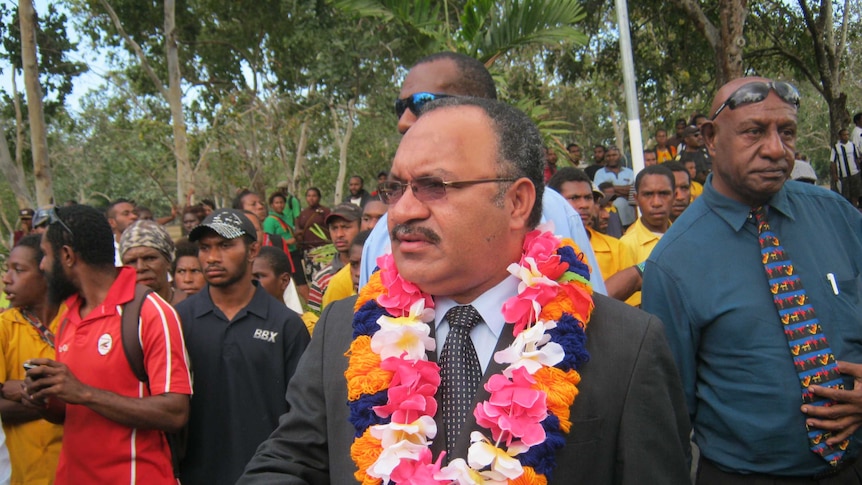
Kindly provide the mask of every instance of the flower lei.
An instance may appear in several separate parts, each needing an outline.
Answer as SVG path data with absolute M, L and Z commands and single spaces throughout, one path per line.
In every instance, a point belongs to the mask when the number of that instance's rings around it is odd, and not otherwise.
M 551 226 L 542 226 L 526 235 L 522 259 L 506 269 L 520 280 L 518 294 L 505 302 L 501 310 L 505 320 L 513 325 L 514 343 L 493 355 L 496 362 L 509 365 L 502 373 L 493 375 L 484 386 L 491 398 L 476 405 L 474 412 L 477 424 L 490 433 L 473 431 L 466 461 L 460 457 L 443 466 L 443 453 L 434 461 L 429 446 L 437 431 L 434 416 L 438 410 L 435 395 L 440 384 L 440 367 L 425 354 L 436 347 L 428 324 L 434 320 L 433 299 L 400 276 L 391 254 L 377 259 L 380 269 L 358 295 L 353 324 L 353 341 L 348 351 L 349 363 L 346 373 L 350 419 L 356 430 L 350 456 L 359 468 L 354 477 L 365 485 L 388 483 L 423 485 L 438 484 L 547 484 L 555 465 L 555 451 L 563 446 L 571 427 L 570 408 L 578 392 L 578 367 L 589 360 L 584 331 L 593 308 L 589 269 L 573 241 L 554 237 Z

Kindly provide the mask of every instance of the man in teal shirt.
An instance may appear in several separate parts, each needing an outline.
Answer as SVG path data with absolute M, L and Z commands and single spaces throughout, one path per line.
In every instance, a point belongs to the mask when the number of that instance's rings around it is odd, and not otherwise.
M 712 174 L 707 178 L 703 194 L 674 223 L 648 258 L 643 280 L 643 309 L 663 320 L 683 381 L 696 443 L 702 452 L 697 484 L 732 483 L 803 483 L 797 480 L 831 476 L 841 483 L 859 483 L 862 467 L 856 459 L 859 449 L 857 429 L 862 418 L 862 296 L 862 215 L 834 192 L 786 179 L 792 169 L 797 127 L 798 92 L 791 85 L 758 78 L 741 78 L 724 85 L 714 100 L 711 119 L 702 126 L 707 145 L 715 152 Z M 765 272 L 758 232 L 751 210 L 766 205 L 768 224 L 793 263 L 792 268 L 804 284 L 804 297 L 812 307 L 847 385 L 856 381 L 855 390 L 842 390 L 813 385 L 802 388 L 785 332 L 791 332 L 781 319 Z M 851 437 L 843 458 L 835 467 L 811 450 L 806 425 L 833 433 L 826 443 L 836 445 Z M 831 408 L 802 403 L 803 391 L 835 400 Z

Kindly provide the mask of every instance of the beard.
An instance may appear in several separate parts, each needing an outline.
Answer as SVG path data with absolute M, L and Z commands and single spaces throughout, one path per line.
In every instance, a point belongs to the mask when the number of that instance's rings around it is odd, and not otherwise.
M 53 305 L 59 305 L 69 297 L 78 291 L 77 289 L 64 273 L 62 266 L 59 260 L 55 259 L 50 270 L 45 274 L 48 285 L 48 296 L 49 302 Z

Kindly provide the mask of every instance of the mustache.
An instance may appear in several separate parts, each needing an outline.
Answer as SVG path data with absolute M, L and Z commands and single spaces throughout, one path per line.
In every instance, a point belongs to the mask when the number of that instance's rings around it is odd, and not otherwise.
M 435 232 L 427 228 L 410 224 L 397 224 L 391 231 L 390 238 L 394 240 L 401 236 L 413 234 L 420 234 L 429 242 L 435 244 L 439 243 L 441 239 Z

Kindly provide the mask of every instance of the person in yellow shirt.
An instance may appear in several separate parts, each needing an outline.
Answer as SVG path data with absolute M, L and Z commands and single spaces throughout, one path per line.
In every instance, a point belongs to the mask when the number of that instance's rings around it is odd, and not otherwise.
M 603 276 L 609 277 L 618 271 L 635 263 L 621 245 L 619 240 L 595 230 L 597 219 L 604 215 L 602 219 L 606 223 L 609 215 L 607 207 L 612 207 L 611 200 L 613 196 L 607 196 L 600 190 L 592 185 L 588 175 L 581 170 L 571 167 L 565 167 L 558 170 L 549 181 L 548 186 L 561 194 L 580 216 L 584 225 L 587 229 L 590 243 Z
M 24 362 L 34 358 L 55 358 L 54 337 L 64 310 L 58 302 L 49 301 L 47 280 L 39 268 L 43 255 L 40 247 L 41 235 L 34 234 L 23 237 L 11 252 L 7 263 L 8 271 L 3 277 L 4 291 L 11 305 L 10 309 L 0 313 L 0 381 L 2 385 L 2 397 L 0 401 L 0 415 L 5 433 L 12 467 L 11 485 L 40 485 L 53 483 L 58 462 L 62 439 L 63 427 L 44 420 L 34 408 L 23 405 L 21 400 L 25 375 Z
M 656 130 L 655 137 L 656 143 L 654 150 L 657 156 L 657 161 L 659 164 L 674 160 L 677 154 L 676 146 L 670 145 L 668 143 L 668 138 L 667 131 L 661 127 L 660 129 Z
M 695 180 L 694 177 L 696 173 L 696 164 L 694 160 L 687 160 L 684 164 L 685 168 L 689 173 L 691 180 L 691 186 L 690 190 L 691 194 L 691 202 L 695 202 L 693 201 L 702 194 L 703 190 L 703 185 Z
M 675 181 L 673 172 L 662 164 L 644 168 L 637 176 L 635 182 L 635 198 L 641 215 L 638 219 L 627 231 L 620 240 L 623 246 L 637 262 L 645 261 L 660 239 L 670 226 L 670 216 L 675 190 Z M 632 306 L 641 306 L 641 292 L 638 291 L 625 301 Z
M 321 309 L 325 308 L 329 303 L 358 294 L 359 272 L 361 266 L 362 250 L 367 239 L 371 231 L 370 229 L 364 229 L 354 238 L 348 251 L 349 263 L 340 270 L 332 277 L 324 294 Z
M 367 203 L 363 209 L 360 225 L 360 233 L 352 240 L 348 255 L 349 263 L 342 268 L 330 279 L 329 284 L 323 296 L 321 307 L 321 312 L 329 303 L 358 294 L 359 275 L 363 247 L 372 230 L 387 211 L 389 207 L 376 197 Z
M 674 177 L 674 195 L 670 215 L 671 224 L 678 219 L 691 203 L 691 185 L 690 174 L 686 168 L 676 161 L 666 162 L 665 167 L 671 170 Z

